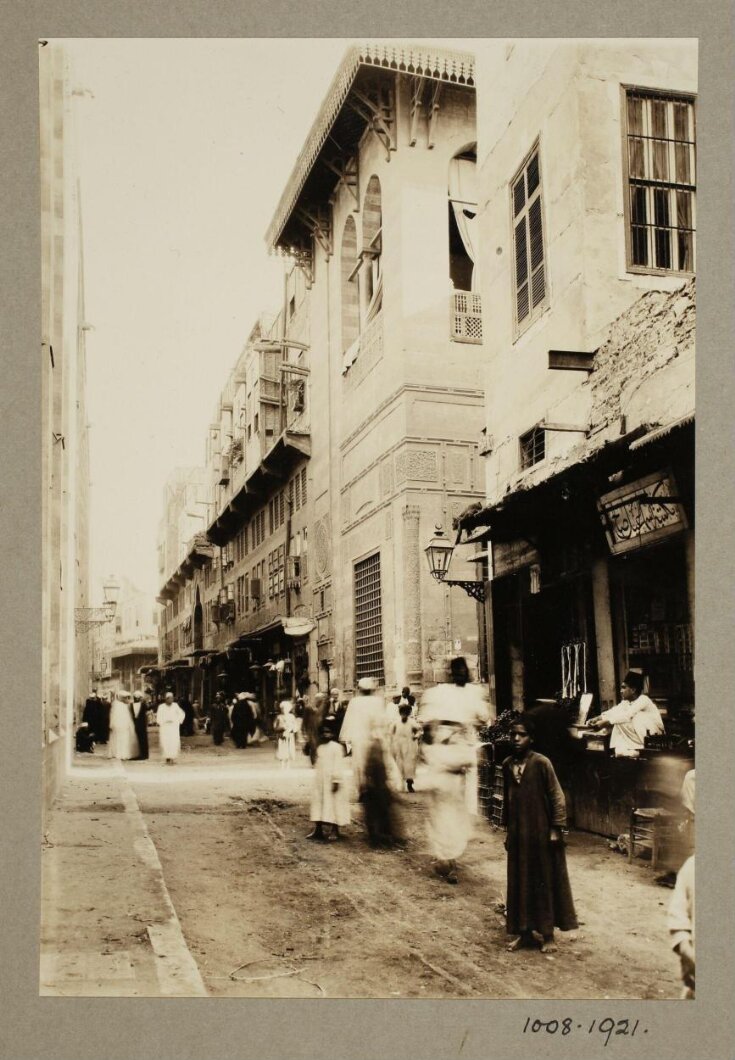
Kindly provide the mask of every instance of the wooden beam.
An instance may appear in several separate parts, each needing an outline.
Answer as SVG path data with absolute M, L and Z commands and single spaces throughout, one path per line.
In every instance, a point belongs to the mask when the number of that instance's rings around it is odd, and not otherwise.
M 548 350 L 548 368 L 558 370 L 584 371 L 588 372 L 592 371 L 594 364 L 594 352 Z

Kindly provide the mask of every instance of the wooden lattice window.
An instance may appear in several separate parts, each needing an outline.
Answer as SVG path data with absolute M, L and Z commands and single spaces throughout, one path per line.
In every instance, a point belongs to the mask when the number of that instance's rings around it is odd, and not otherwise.
M 534 318 L 547 302 L 547 284 L 542 207 L 541 174 L 539 149 L 537 144 L 511 183 L 511 197 L 513 228 L 515 297 L 515 313 L 516 327 L 519 328 Z
M 365 677 L 375 677 L 382 683 L 384 679 L 384 669 L 382 631 L 382 612 L 380 566 L 380 553 L 376 554 L 356 563 L 354 567 L 355 611 L 355 680 Z
M 626 171 L 628 193 L 626 202 L 628 267 L 632 269 L 681 272 L 693 272 L 695 268 L 696 190 L 695 125 L 694 101 L 692 97 L 668 95 L 629 88 L 625 97 L 626 141 L 627 148 Z

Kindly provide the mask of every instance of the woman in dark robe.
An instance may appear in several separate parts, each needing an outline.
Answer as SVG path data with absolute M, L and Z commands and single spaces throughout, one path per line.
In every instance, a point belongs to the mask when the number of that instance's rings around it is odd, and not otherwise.
M 225 732 L 229 723 L 228 711 L 223 692 L 217 692 L 210 711 L 211 723 L 211 731 L 214 744 L 219 746 L 223 743 Z
M 233 707 L 231 718 L 231 735 L 236 747 L 243 749 L 247 747 L 248 737 L 253 735 L 255 726 L 255 718 L 247 693 L 240 693 L 237 698 Z
M 566 829 L 566 810 L 563 792 L 549 759 L 531 749 L 534 733 L 534 721 L 523 714 L 511 727 L 512 755 L 503 762 L 504 788 L 504 818 L 507 826 L 506 847 L 508 855 L 506 913 L 508 934 L 520 936 L 507 947 L 511 950 L 534 946 L 533 932 L 542 935 L 541 952 L 554 952 L 554 928 L 573 931 L 578 925 L 567 870 L 562 831 Z
M 140 692 L 136 692 L 133 697 L 134 701 L 130 708 L 139 745 L 139 753 L 138 758 L 145 761 L 149 757 L 148 734 L 148 724 L 147 707 Z

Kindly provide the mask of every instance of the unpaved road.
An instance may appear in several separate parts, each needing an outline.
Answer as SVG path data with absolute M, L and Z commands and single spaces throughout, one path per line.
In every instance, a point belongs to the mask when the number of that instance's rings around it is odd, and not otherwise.
M 423 833 L 424 800 L 419 772 L 416 795 L 405 797 L 404 818 L 409 841 L 406 851 L 372 851 L 366 843 L 358 814 L 342 842 L 323 845 L 307 841 L 310 770 L 299 762 L 294 770 L 279 772 L 269 747 L 235 753 L 213 748 L 197 739 L 170 771 L 152 762 L 125 766 L 162 864 L 165 879 L 189 946 L 211 995 L 259 997 L 650 998 L 678 997 L 677 961 L 667 946 L 665 912 L 671 892 L 657 886 L 646 863 L 629 864 L 600 838 L 573 833 L 568 848 L 570 874 L 581 925 L 577 932 L 559 935 L 559 952 L 551 957 L 534 952 L 506 953 L 504 919 L 495 909 L 503 897 L 505 865 L 502 837 L 478 817 L 475 837 L 463 859 L 459 886 L 453 887 L 434 876 Z

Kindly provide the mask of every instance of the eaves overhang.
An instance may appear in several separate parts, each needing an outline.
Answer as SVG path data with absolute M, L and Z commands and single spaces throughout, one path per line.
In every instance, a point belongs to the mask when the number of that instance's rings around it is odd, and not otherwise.
M 295 216 L 297 208 L 325 204 L 340 179 L 339 170 L 354 153 L 365 130 L 372 123 L 361 89 L 380 72 L 393 79 L 400 74 L 474 90 L 475 61 L 473 54 L 432 47 L 430 43 L 362 42 L 349 48 L 334 77 L 295 164 L 265 236 L 267 247 L 291 254 L 298 254 L 303 248 L 308 228 L 303 219 Z M 350 106 L 351 98 L 358 93 L 363 97 L 355 100 L 357 106 Z

